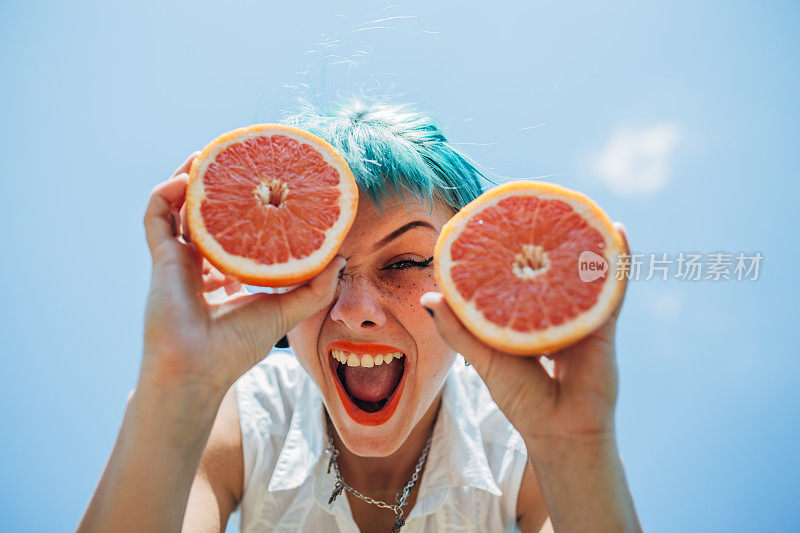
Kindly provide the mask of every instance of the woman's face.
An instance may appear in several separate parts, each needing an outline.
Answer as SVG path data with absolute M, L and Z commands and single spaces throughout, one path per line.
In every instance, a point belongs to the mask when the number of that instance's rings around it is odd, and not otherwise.
M 433 275 L 432 257 L 435 244 L 442 226 L 452 215 L 451 210 L 442 204 L 425 205 L 417 198 L 407 194 L 404 199 L 383 201 L 380 211 L 362 194 L 355 221 L 339 252 L 347 261 L 332 303 L 296 326 L 287 337 L 300 363 L 318 385 L 331 418 L 344 444 L 356 455 L 383 457 L 395 452 L 404 442 L 438 395 L 455 355 L 440 337 L 431 318 L 419 303 L 420 295 L 438 288 Z

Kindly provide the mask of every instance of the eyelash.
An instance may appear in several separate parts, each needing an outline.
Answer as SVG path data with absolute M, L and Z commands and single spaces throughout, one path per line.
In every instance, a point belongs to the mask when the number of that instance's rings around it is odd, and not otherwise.
M 404 270 L 410 268 L 424 268 L 429 266 L 433 262 L 433 257 L 430 258 L 424 261 L 418 261 L 407 259 L 398 261 L 380 270 Z M 404 266 L 397 266 L 402 265 Z

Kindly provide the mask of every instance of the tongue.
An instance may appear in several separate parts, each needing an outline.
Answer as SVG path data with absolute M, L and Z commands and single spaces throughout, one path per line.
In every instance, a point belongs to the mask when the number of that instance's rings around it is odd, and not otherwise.
M 356 398 L 363 401 L 376 402 L 385 399 L 390 396 L 399 383 L 403 370 L 404 363 L 399 359 L 394 358 L 391 363 L 387 363 L 369 368 L 344 366 L 343 370 L 344 378 L 344 383 L 349 393 Z

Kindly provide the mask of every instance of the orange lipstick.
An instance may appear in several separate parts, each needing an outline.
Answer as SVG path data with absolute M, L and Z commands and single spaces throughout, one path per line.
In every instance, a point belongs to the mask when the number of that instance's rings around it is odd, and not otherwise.
M 368 426 L 378 426 L 389 420 L 395 411 L 402 395 L 407 374 L 406 368 L 404 368 L 402 377 L 396 388 L 382 409 L 373 413 L 366 412 L 355 405 L 350 398 L 336 372 L 336 367 L 339 363 L 332 358 L 331 351 L 335 349 L 353 353 L 374 354 L 379 354 L 404 351 L 388 345 L 355 343 L 347 341 L 336 341 L 329 344 L 327 348 L 331 369 L 334 375 L 334 382 L 337 392 L 346 411 L 353 420 L 360 424 Z

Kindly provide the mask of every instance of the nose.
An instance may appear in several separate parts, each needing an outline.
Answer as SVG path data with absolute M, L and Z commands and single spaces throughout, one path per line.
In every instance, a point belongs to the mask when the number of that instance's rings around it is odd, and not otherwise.
M 380 299 L 380 293 L 371 281 L 364 276 L 358 275 L 350 275 L 342 278 L 339 284 L 334 304 L 330 312 L 332 319 L 341 322 L 354 332 L 365 332 L 382 327 L 386 322 L 386 317 Z

